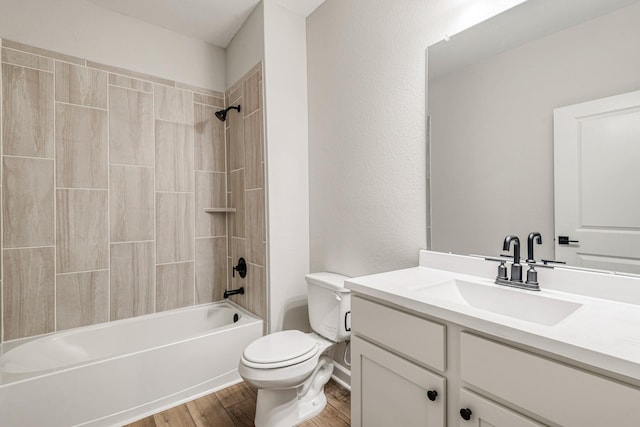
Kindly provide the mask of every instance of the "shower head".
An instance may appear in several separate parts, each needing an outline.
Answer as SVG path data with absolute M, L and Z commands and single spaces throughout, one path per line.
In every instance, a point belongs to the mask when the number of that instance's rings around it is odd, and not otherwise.
M 224 122 L 226 119 L 227 112 L 231 109 L 236 109 L 239 113 L 241 110 L 240 105 L 236 105 L 238 106 L 231 106 L 226 108 L 226 109 L 215 112 L 215 116 L 221 121 Z

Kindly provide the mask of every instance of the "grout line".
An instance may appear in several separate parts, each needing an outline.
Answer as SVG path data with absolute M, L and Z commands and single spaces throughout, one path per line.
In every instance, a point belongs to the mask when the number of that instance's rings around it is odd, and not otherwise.
M 193 92 L 191 92 L 191 112 L 193 115 L 193 122 L 191 135 L 192 137 L 191 143 L 192 153 L 192 165 L 193 169 L 192 174 L 193 202 L 193 239 L 192 244 L 194 260 L 197 258 L 196 251 L 197 250 L 195 237 L 197 225 L 197 218 L 198 216 L 196 206 L 196 175 L 195 166 L 196 162 L 195 149 L 195 110 L 195 105 L 193 101 Z M 197 270 L 196 265 L 198 265 L 194 262 L 193 287 L 193 304 L 196 304 L 197 295 L 196 280 Z M 207 219 L 213 221 L 213 218 Z M 212 264 L 213 260 L 211 260 Z
M 54 285 L 54 299 L 53 303 L 54 321 L 53 330 L 55 333 L 58 329 L 57 325 L 58 311 L 57 307 L 58 298 L 57 279 L 58 267 L 57 263 L 58 251 L 57 247 L 58 241 L 57 230 L 58 232 L 57 218 L 58 220 L 57 203 L 57 167 L 55 159 L 57 152 L 57 127 L 56 129 L 57 108 L 55 100 L 56 99 L 55 68 L 56 69 L 54 60 L 53 65 L 54 70 L 53 77 L 53 153 L 53 194 L 54 226 L 54 275 L 53 279 Z
M 106 125 L 107 131 L 107 136 L 106 140 L 107 148 L 107 159 L 106 163 L 107 173 L 107 204 L 106 208 L 107 218 L 106 230 L 107 246 L 108 281 L 107 286 L 107 310 L 106 317 L 108 322 L 113 320 L 111 317 L 111 244 L 110 246 L 111 238 L 111 183 L 110 162 L 111 158 L 110 129 L 110 119 L 111 119 L 109 110 L 110 102 L 110 92 L 108 83 L 109 79 L 108 73 L 106 73 L 107 85 L 106 89 L 107 121 Z
M 157 249 L 158 248 L 157 223 L 157 161 L 156 157 L 157 137 L 156 133 L 157 131 L 155 115 L 156 93 L 154 84 L 152 82 L 151 87 L 153 123 L 153 169 L 153 213 L 154 233 L 153 262 L 153 292 L 152 313 L 157 313 Z
M 97 269 L 95 270 L 78 271 L 72 272 L 56 273 L 56 276 L 61 276 L 77 274 L 91 273 L 98 272 L 110 271 L 110 269 Z
M 171 265 L 183 264 L 190 263 L 195 263 L 195 259 L 191 259 L 193 260 L 177 261 L 173 262 L 169 262 L 157 263 L 156 266 Z
M 11 247 L 8 248 L 6 247 L 1 248 L 6 251 L 29 249 L 40 249 L 51 248 L 55 248 L 55 243 L 54 245 L 36 246 L 16 247 Z
M 110 241 L 110 245 L 124 244 L 141 243 L 147 243 L 154 242 L 154 240 L 138 240 L 134 241 Z
M 199 240 L 214 239 L 218 239 L 226 237 L 226 235 L 219 235 L 217 236 L 205 236 L 195 237 L 195 240 Z
M 90 106 L 78 104 L 75 104 L 67 102 L 59 101 L 55 100 L 55 104 L 60 104 L 77 107 L 86 108 L 101 111 L 108 112 L 108 108 L 105 108 Z
M 134 165 L 115 163 L 109 163 L 109 166 L 115 166 L 128 167 L 132 167 L 143 168 L 152 169 L 153 167 L 154 166 L 140 165 Z
M 83 188 L 77 187 L 79 188 L 65 187 L 57 187 L 54 189 L 59 190 L 63 190 L 70 191 L 68 190 L 77 191 L 107 191 L 108 193 L 108 187 L 106 188 Z
M 195 192 L 193 191 L 164 191 L 156 190 L 156 193 L 165 194 L 192 194 Z
M 47 157 L 39 157 L 29 156 L 13 155 L 3 154 L 3 157 L 14 158 L 30 159 L 43 160 L 55 161 L 55 158 Z M 55 129 L 55 124 L 54 127 Z

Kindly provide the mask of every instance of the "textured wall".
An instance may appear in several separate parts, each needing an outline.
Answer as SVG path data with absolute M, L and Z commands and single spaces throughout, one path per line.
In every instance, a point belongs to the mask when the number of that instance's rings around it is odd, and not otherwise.
M 379 0 L 328 0 L 307 19 L 309 110 L 310 232 L 311 271 L 328 270 L 354 276 L 417 265 L 418 249 L 426 247 L 429 223 L 426 130 L 425 50 L 429 44 L 441 40 L 445 34 L 453 34 L 522 1 L 518 0 L 405 0 L 398 2 Z
M 225 104 L 223 94 L 36 48 L 2 39 L 2 232 L 2 317 L 3 341 L 221 299 L 227 280 L 227 234 L 224 214 L 206 214 L 203 208 L 226 207 L 226 167 L 223 124 L 214 117 L 214 112 Z

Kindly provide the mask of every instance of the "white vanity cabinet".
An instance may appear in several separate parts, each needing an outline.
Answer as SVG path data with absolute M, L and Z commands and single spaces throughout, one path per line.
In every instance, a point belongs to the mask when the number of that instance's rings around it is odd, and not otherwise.
M 373 427 L 401 426 L 406 427 L 444 427 L 446 406 L 446 381 L 444 377 L 406 359 L 426 360 L 444 368 L 444 326 L 361 298 L 352 298 L 352 348 L 351 352 L 352 414 L 352 426 Z M 417 337 L 406 333 L 406 328 L 422 330 L 424 335 Z M 434 348 L 429 345 L 434 339 L 436 344 Z
M 555 426 L 571 427 L 640 426 L 640 388 L 573 365 L 566 357 L 538 353 L 532 348 L 525 349 L 520 345 L 496 338 L 484 333 L 430 316 L 420 314 L 355 292 L 352 298 L 352 424 L 357 427 L 396 426 L 524 427 Z

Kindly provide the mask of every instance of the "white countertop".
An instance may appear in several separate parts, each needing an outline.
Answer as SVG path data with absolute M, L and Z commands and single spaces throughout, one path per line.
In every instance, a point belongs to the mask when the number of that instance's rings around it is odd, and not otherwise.
M 577 310 L 553 326 L 546 326 L 462 304 L 458 304 L 415 291 L 453 279 L 476 282 L 489 286 L 503 286 L 493 284 L 493 279 L 459 272 L 423 266 L 437 263 L 424 262 L 424 250 L 421 254 L 421 266 L 351 279 L 345 282 L 345 286 L 355 292 L 373 297 L 407 309 L 439 318 L 471 329 L 538 349 L 625 377 L 638 384 L 640 380 L 640 305 L 556 290 L 551 284 L 548 289 L 541 279 L 541 292 L 516 289 L 512 292 L 532 294 L 583 304 Z M 548 270 L 543 275 L 548 282 L 553 282 L 553 270 Z M 498 266 L 487 261 L 480 260 L 489 264 L 492 271 Z M 564 279 L 568 273 L 564 270 L 558 275 Z M 465 272 L 478 269 L 459 268 Z M 577 277 L 582 277 L 585 273 L 580 271 Z M 484 272 L 485 265 L 478 264 Z M 481 262 L 471 260 L 471 264 Z M 447 256 L 439 253 L 440 258 Z M 621 299 L 619 293 L 615 299 Z

